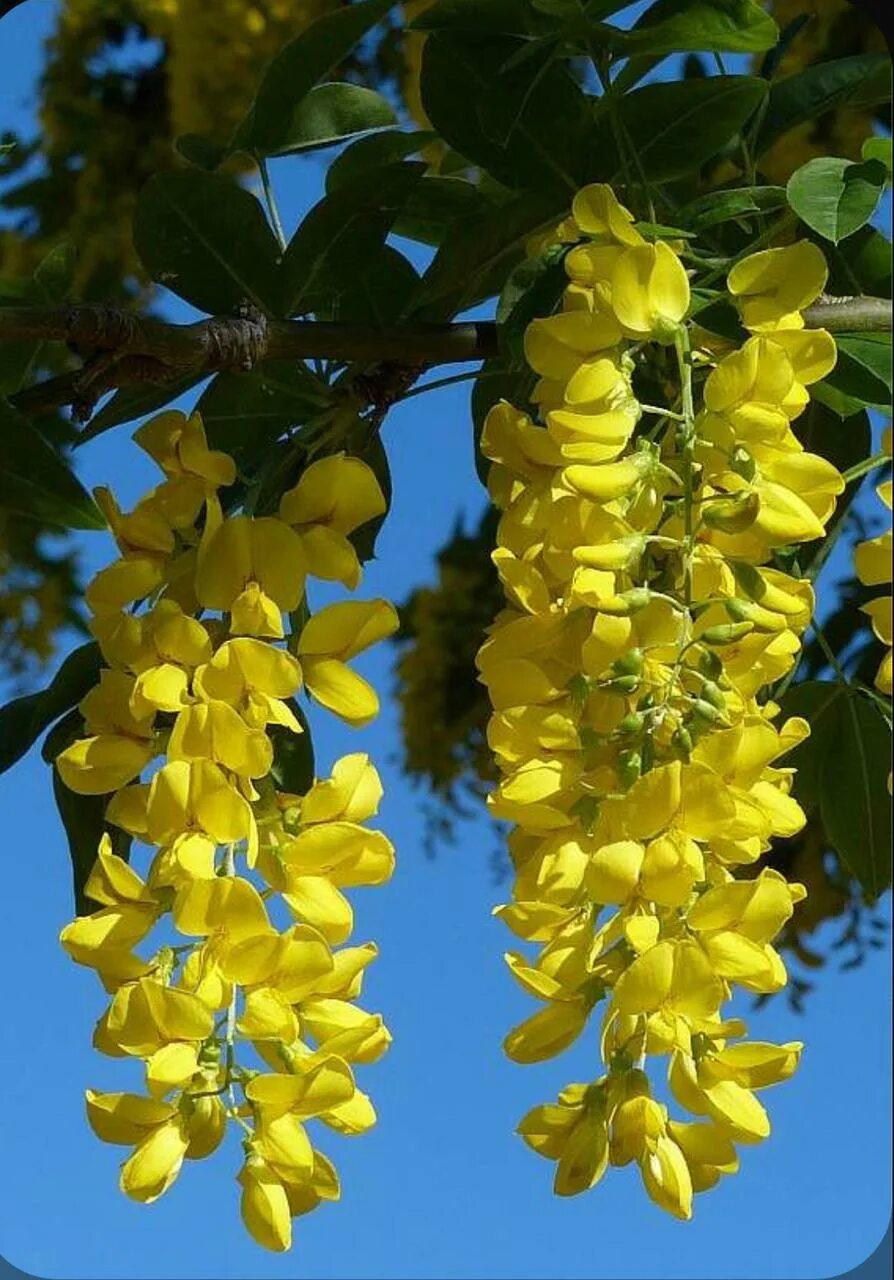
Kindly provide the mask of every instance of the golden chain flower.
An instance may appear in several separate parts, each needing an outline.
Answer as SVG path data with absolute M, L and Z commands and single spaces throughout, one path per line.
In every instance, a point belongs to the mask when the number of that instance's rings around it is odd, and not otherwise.
M 836 346 L 827 332 L 804 330 L 801 310 L 817 297 L 827 278 L 822 254 L 810 243 L 756 253 L 733 267 L 727 285 L 752 336 L 718 362 L 690 346 L 688 277 L 671 243 L 646 241 L 608 187 L 596 185 L 579 192 L 559 239 L 577 242 L 564 259 L 569 280 L 559 314 L 533 321 L 526 333 L 526 359 L 539 378 L 532 396 L 539 422 L 503 401 L 490 411 L 483 434 L 491 497 L 502 513 L 494 558 L 507 600 L 478 656 L 493 708 L 488 739 L 503 777 L 489 800 L 493 816 L 515 825 L 508 841 L 515 869 L 514 898 L 496 912 L 537 955 L 512 952 L 505 958 L 514 977 L 543 1007 L 509 1034 L 505 1051 L 520 1064 L 549 1059 L 576 1041 L 599 1005 L 604 1075 L 563 1089 L 556 1103 L 533 1108 L 518 1127 L 528 1146 L 557 1163 L 555 1191 L 573 1195 L 595 1184 L 608 1166 L 636 1161 L 652 1200 L 681 1219 L 691 1217 L 693 1195 L 739 1167 L 736 1145 L 761 1141 L 771 1126 L 756 1092 L 793 1074 L 802 1045 L 748 1042 L 743 1021 L 722 1016 L 733 987 L 769 994 L 785 986 L 786 970 L 771 943 L 805 892 L 771 869 L 740 879 L 776 836 L 792 836 L 806 820 L 790 793 L 792 772 L 777 762 L 809 733 L 800 718 L 777 724 L 779 710 L 762 692 L 793 667 L 814 606 L 811 586 L 770 566 L 775 548 L 822 537 L 844 480 L 827 461 L 804 451 L 790 425 L 808 404 L 808 387 L 833 368 Z M 638 404 L 631 377 L 643 357 L 677 396 L 665 409 Z M 696 1120 L 677 1120 L 654 1095 L 646 1069 L 651 1058 L 665 1059 L 672 1099 Z
M 337 1172 L 306 1134 L 310 1118 L 344 1135 L 362 1133 L 377 1119 L 371 1101 L 355 1084 L 354 1067 L 377 1061 L 391 1040 L 381 1017 L 358 1006 L 364 971 L 377 954 L 374 943 L 346 946 L 354 924 L 345 889 L 386 882 L 393 870 L 394 850 L 385 835 L 364 825 L 377 812 L 382 785 L 366 754 L 348 754 L 302 795 L 284 794 L 275 783 L 273 734 L 302 734 L 294 697 L 303 685 L 314 699 L 354 726 L 368 723 L 379 709 L 375 691 L 348 663 L 397 628 L 397 614 L 386 600 L 346 600 L 309 615 L 304 594 L 307 575 L 358 587 L 362 571 L 349 535 L 386 509 L 377 479 L 363 461 L 341 454 L 314 461 L 281 501 L 278 516 L 224 515 L 217 492 L 236 480 L 232 458 L 208 448 L 200 417 L 167 412 L 139 428 L 135 438 L 161 468 L 165 479 L 127 515 L 106 489 L 96 492 L 121 555 L 95 576 L 87 591 L 93 630 L 108 667 L 80 707 L 88 732 L 56 757 L 62 782 L 79 794 L 109 796 L 105 821 L 153 850 L 145 877 L 115 853 L 111 835 L 104 836 L 85 893 L 99 908 L 65 926 L 60 941 L 75 961 L 94 968 L 112 999 L 93 1036 L 98 1051 L 145 1061 L 146 1094 L 87 1092 L 87 1118 L 100 1139 L 133 1148 L 121 1170 L 121 1189 L 139 1202 L 153 1202 L 175 1181 L 184 1160 L 205 1158 L 218 1147 L 230 1122 L 243 1131 L 242 1215 L 255 1240 L 273 1250 L 290 1247 L 292 1218 L 340 1196 Z M 151 944 L 148 935 L 164 920 L 166 931 Z

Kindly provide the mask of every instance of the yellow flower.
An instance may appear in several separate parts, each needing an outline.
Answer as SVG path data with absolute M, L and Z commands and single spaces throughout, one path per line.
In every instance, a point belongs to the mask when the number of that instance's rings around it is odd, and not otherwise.
M 802 329 L 804 321 L 801 312 L 821 295 L 829 273 L 822 251 L 810 241 L 799 241 L 786 247 L 764 250 L 748 256 L 734 266 L 728 275 L 728 289 L 739 305 L 744 325 L 753 331 L 772 331 L 782 329 Z
M 370 722 L 379 711 L 378 697 L 370 684 L 346 665 L 350 659 L 396 631 L 399 624 L 396 612 L 391 604 L 384 600 L 348 601 L 327 606 L 313 615 L 305 625 L 298 640 L 297 649 L 307 689 L 320 703 L 350 723 L 359 726 Z

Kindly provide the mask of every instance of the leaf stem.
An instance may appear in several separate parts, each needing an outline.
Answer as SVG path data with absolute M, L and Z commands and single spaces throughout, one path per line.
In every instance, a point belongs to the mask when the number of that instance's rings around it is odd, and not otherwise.
M 255 158 L 261 179 L 263 192 L 272 227 L 281 251 L 286 252 L 287 242 L 274 193 L 270 177 L 266 158 L 255 152 Z

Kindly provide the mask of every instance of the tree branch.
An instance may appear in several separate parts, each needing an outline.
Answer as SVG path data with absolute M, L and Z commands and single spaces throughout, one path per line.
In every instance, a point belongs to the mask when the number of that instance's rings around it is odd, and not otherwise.
M 229 370 L 249 370 L 262 360 L 324 359 L 421 371 L 427 366 L 484 360 L 499 353 L 497 326 L 491 322 L 405 325 L 380 328 L 312 321 L 271 320 L 248 308 L 239 316 L 220 316 L 187 325 L 172 324 L 107 305 L 82 304 L 57 307 L 0 306 L 0 344 L 9 341 L 64 341 L 83 361 L 82 368 L 27 388 L 11 399 L 19 410 L 33 416 L 69 404 L 78 418 L 88 419 L 98 399 L 110 389 L 139 384 L 163 384 Z M 804 312 L 807 327 L 825 327 L 834 332 L 892 330 L 892 306 L 889 300 L 874 298 L 824 298 Z

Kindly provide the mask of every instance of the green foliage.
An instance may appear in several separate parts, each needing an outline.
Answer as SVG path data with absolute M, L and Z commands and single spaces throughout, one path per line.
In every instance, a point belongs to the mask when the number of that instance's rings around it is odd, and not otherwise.
M 424 171 L 424 165 L 412 161 L 384 166 L 371 175 L 359 174 L 327 195 L 309 212 L 290 242 L 282 261 L 284 311 L 289 315 L 313 312 L 328 305 L 340 294 L 353 291 L 358 269 L 379 253 L 399 213 Z
M 31 420 L 15 410 L 8 401 L 0 398 L 0 502 L 8 512 L 40 520 L 48 525 L 64 529 L 97 529 L 105 527 L 104 519 L 93 501 L 62 457 Z
M 883 193 L 887 176 L 885 167 L 879 160 L 869 160 L 859 164 L 829 156 L 809 161 L 795 172 L 789 180 L 786 190 L 789 204 L 804 223 L 826 239 L 836 244 L 864 226 L 874 214 Z
M 298 735 L 283 726 L 275 725 L 268 727 L 267 732 L 274 749 L 274 758 L 270 772 L 277 789 L 287 794 L 302 795 L 308 791 L 315 779 L 315 758 L 309 723 L 301 705 L 294 699 L 288 699 L 287 705 L 301 725 L 303 731 Z
M 396 118 L 393 108 L 379 93 L 360 85 L 333 83 L 326 83 L 313 88 L 294 109 L 289 125 L 274 155 L 295 154 L 333 145 L 359 133 L 395 125 Z
M 771 88 L 768 104 L 757 138 L 757 148 L 760 153 L 767 149 L 786 132 L 842 106 L 871 107 L 891 101 L 891 65 L 889 57 L 882 53 L 868 53 L 817 63 L 796 74 L 777 81 Z
M 548 50 L 536 52 L 522 63 L 513 60 L 525 46 L 520 40 L 476 32 L 451 30 L 434 32 L 425 45 L 421 86 L 423 105 L 432 124 L 451 147 L 508 187 L 563 193 L 567 204 L 574 192 L 593 175 L 589 159 L 593 137 L 591 104 L 560 62 L 552 59 Z
M 644 55 L 664 55 L 686 51 L 755 53 L 770 49 L 775 45 L 778 35 L 776 24 L 761 6 L 751 0 L 658 0 L 642 16 L 629 33 L 624 33 L 616 44 L 617 51 L 627 56 Z
M 393 7 L 395 0 L 363 0 L 321 18 L 285 47 L 269 65 L 260 83 L 254 103 L 234 135 L 230 148 L 266 155 L 276 154 L 287 148 L 297 109 L 315 84 L 333 71 L 363 38 Z
M 134 245 L 149 276 L 205 313 L 232 313 L 245 302 L 271 315 L 280 311 L 279 247 L 258 201 L 229 178 L 196 169 L 153 176 L 141 193 L 134 217 Z
M 96 683 L 102 663 L 98 647 L 94 641 L 80 646 L 69 654 L 48 686 L 42 691 L 17 698 L 0 708 L 0 773 L 5 772 L 22 757 L 50 725 L 77 704 Z
M 887 785 L 891 753 L 891 726 L 875 699 L 842 682 L 810 681 L 791 688 L 782 702 L 785 714 L 803 716 L 811 725 L 811 737 L 791 754 L 788 763 L 796 769 L 794 794 L 807 810 L 818 808 L 830 841 L 862 886 L 868 899 L 873 900 L 891 884 L 891 808 Z

